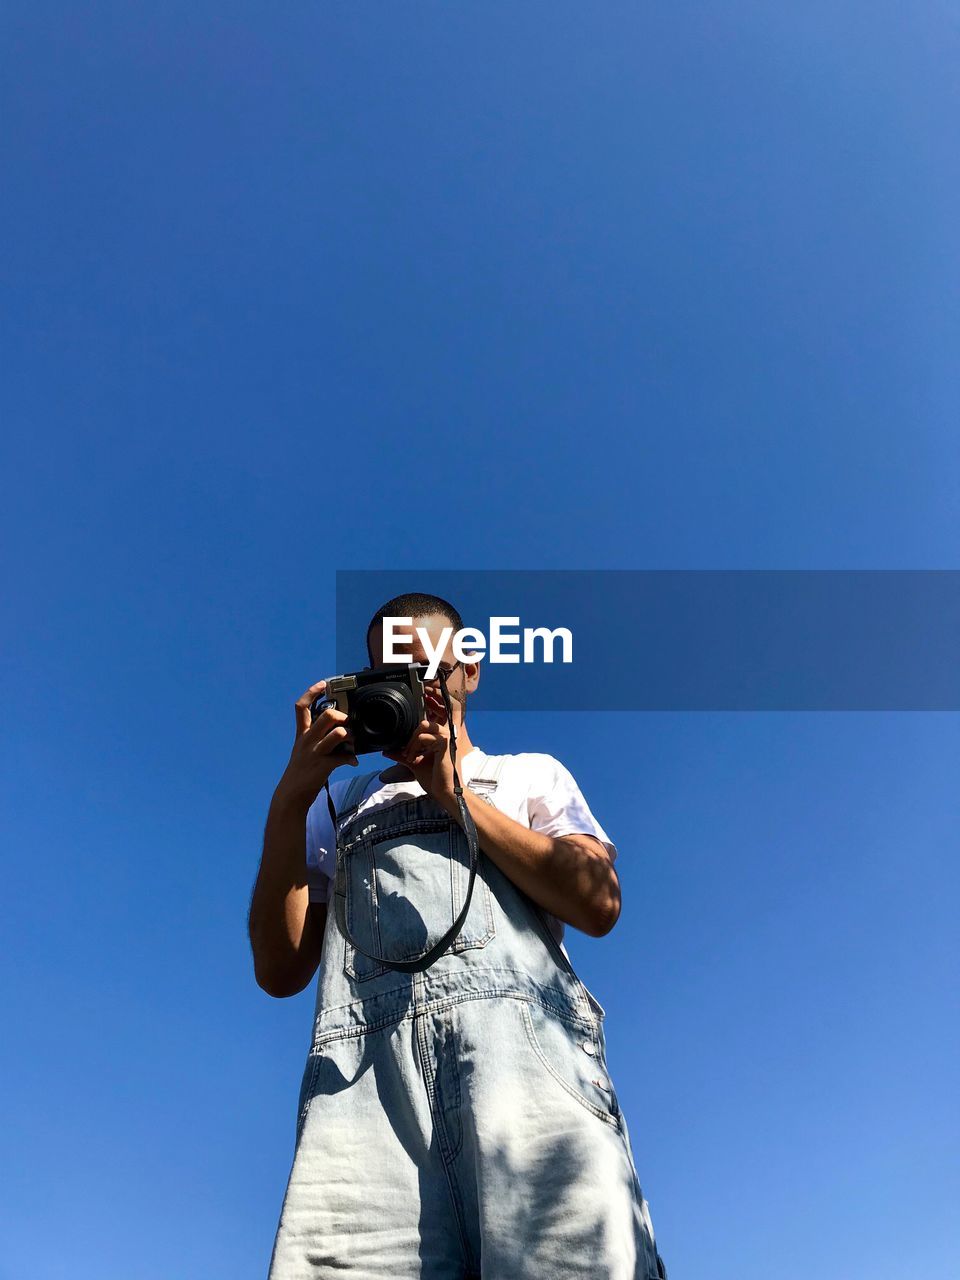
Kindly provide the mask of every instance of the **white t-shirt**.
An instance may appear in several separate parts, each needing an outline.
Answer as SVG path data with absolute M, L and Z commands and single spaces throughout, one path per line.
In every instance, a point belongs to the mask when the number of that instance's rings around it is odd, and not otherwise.
M 546 753 L 523 753 L 493 758 L 475 747 L 457 763 L 463 785 L 479 773 L 489 758 L 503 761 L 497 785 L 491 798 L 496 808 L 529 829 L 554 837 L 579 833 L 595 836 L 605 845 L 612 859 L 616 858 L 617 850 L 590 810 L 574 778 L 563 764 Z M 307 872 L 310 902 L 327 902 L 336 863 L 333 828 L 327 805 L 325 790 L 321 792 L 307 813 L 306 840 Z M 426 794 L 415 780 L 382 783 L 376 774 L 369 781 L 358 812 L 364 812 L 402 796 L 418 797 Z M 354 773 L 346 770 L 344 778 L 331 780 L 330 793 L 337 810 Z M 561 946 L 565 923 L 545 912 L 548 923 Z

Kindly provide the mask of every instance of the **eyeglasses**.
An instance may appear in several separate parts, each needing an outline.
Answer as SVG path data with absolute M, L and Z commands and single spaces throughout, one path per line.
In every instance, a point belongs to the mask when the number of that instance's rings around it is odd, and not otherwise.
M 451 666 L 443 664 L 439 664 L 437 670 L 437 674 L 432 678 L 423 677 L 423 682 L 429 684 L 439 683 L 440 674 L 442 673 L 445 679 L 448 679 L 461 664 L 459 660 Z

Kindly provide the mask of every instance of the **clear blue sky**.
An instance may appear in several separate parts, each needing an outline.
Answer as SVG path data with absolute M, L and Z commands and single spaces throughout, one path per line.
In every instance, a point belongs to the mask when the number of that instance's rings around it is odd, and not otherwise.
M 294 698 L 333 667 L 335 568 L 956 568 L 960 562 L 956 354 L 959 286 L 958 16 L 947 3 L 635 4 L 58 3 L 30 0 L 0 14 L 3 256 L 4 812 L 3 1166 L 0 1276 L 36 1280 L 257 1280 L 264 1276 L 290 1159 L 313 994 L 273 1001 L 254 985 L 245 928 L 267 803 L 290 750 Z M 956 1049 L 958 717 L 954 714 L 486 714 L 472 732 L 487 750 L 548 750 L 570 766 L 620 849 L 623 917 L 606 939 L 567 933 L 574 963 L 607 1010 L 608 1052 L 671 1280 L 950 1280 L 958 1274 Z

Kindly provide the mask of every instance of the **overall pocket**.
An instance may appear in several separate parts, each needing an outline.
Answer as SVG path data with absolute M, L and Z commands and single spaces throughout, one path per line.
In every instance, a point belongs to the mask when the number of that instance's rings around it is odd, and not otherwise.
M 447 931 L 462 909 L 469 882 L 469 849 L 462 829 L 448 817 L 418 817 L 365 828 L 356 841 L 344 847 L 347 926 L 362 949 L 398 961 L 415 959 Z M 484 946 L 495 936 L 495 921 L 481 853 L 468 915 L 450 950 L 455 953 Z M 355 981 L 362 981 L 390 971 L 387 966 L 363 954 L 345 940 L 344 973 Z
M 562 1090 L 597 1118 L 615 1127 L 619 1126 L 620 1106 L 607 1071 L 602 1028 L 597 1024 L 591 1028 L 576 1024 L 535 1002 L 521 1000 L 521 1015 L 528 1043 L 542 1068 L 545 1086 Z

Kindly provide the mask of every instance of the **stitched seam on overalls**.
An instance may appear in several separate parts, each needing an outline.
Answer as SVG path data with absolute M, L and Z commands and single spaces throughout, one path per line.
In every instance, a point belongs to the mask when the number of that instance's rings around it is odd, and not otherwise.
M 427 1027 L 427 1018 L 422 1016 L 426 1011 L 418 1006 L 418 1012 L 421 1016 L 416 1028 L 421 1049 L 421 1060 L 425 1065 L 424 1071 L 434 1124 L 440 1131 L 441 1145 L 445 1158 L 452 1164 L 462 1147 L 463 1135 L 463 1126 L 461 1122 L 459 1137 L 455 1146 L 451 1146 L 446 1123 L 445 1112 L 449 1107 L 437 1105 L 448 1101 L 440 1096 L 437 1086 L 437 1073 L 434 1069 L 433 1060 L 429 1052 L 429 1031 Z M 448 1100 L 455 1103 L 457 1109 L 460 1105 L 459 1075 L 457 1072 L 457 1098 Z
M 380 961 L 366 956 L 359 952 L 345 938 L 341 938 L 342 944 L 342 970 L 352 981 L 358 984 L 370 981 L 383 975 L 388 972 L 388 967 Z M 357 963 L 367 962 L 372 966 L 368 972 L 360 972 L 357 967 Z
M 371 930 L 373 934 L 373 945 L 379 954 L 383 954 L 382 938 L 380 928 L 379 895 L 376 877 L 376 865 L 371 848 L 370 852 L 371 870 L 371 916 Z M 369 958 L 364 956 L 344 940 L 345 946 L 343 963 L 345 972 L 349 973 L 355 981 L 361 981 L 378 976 L 387 969 L 380 961 L 370 960 L 373 967 L 370 973 L 363 975 L 356 973 L 356 962 L 361 959 L 365 960 Z M 355 899 L 350 899 L 344 906 L 350 908 L 347 914 L 347 924 L 350 932 L 356 933 L 357 925 L 354 913 L 356 906 Z
M 310 1051 L 312 1063 L 306 1085 L 304 1099 L 297 1119 L 296 1130 L 296 1145 L 299 1146 L 310 1106 L 315 1096 L 315 1089 L 322 1054 L 316 1051 L 316 1045 Z
M 367 829 L 350 843 L 367 842 L 374 846 L 409 834 L 436 834 L 449 829 L 449 819 L 431 818 L 424 818 L 416 819 L 412 818 L 395 826 L 391 826 L 381 835 L 376 834 L 376 828 L 372 831 Z
M 397 995 L 410 995 L 410 982 L 402 982 L 386 990 L 368 995 L 360 1001 L 353 999 L 338 1005 L 325 1006 L 323 1016 L 339 1013 L 353 1009 L 358 1004 L 377 1004 L 389 1001 Z M 509 966 L 471 966 L 471 975 L 509 976 L 517 975 L 529 984 L 529 973 L 526 969 Z M 577 1021 L 578 1025 L 591 1028 L 597 1026 L 597 1021 L 591 1016 L 578 1012 L 569 1000 L 564 1000 L 563 993 L 558 991 L 559 1002 L 553 1005 L 557 1011 Z M 449 997 L 439 994 L 436 999 L 442 1002 Z M 542 991 L 549 993 L 552 989 L 535 985 Z M 501 988 L 488 988 L 495 993 Z M 505 992 L 515 988 L 502 988 Z M 454 970 L 449 976 L 455 976 Z
M 490 999 L 515 999 L 538 1005 L 546 1011 L 564 1019 L 577 1022 L 569 1029 L 586 1032 L 593 1029 L 593 1024 L 579 1022 L 569 1012 L 534 996 L 511 989 L 493 987 L 487 989 L 465 992 L 432 1000 L 425 1004 L 409 1008 L 399 1015 L 393 1014 L 356 1026 L 333 1029 L 314 1040 L 313 1050 L 321 1049 L 324 1045 L 341 1040 L 360 1037 L 415 1017 L 420 1013 L 436 1013 L 473 1000 Z
M 402 982 L 384 991 L 379 991 L 359 1001 L 354 999 L 344 1003 L 325 1007 L 321 1016 L 333 1015 L 354 1009 L 359 1004 L 388 1002 L 397 996 L 410 995 L 410 982 Z M 576 1012 L 570 1004 L 563 1002 L 551 1003 L 546 999 L 537 1001 L 575 1022 L 577 1026 L 592 1029 L 598 1025 L 595 1018 Z M 529 982 L 528 970 L 507 966 L 472 966 L 472 975 L 518 975 Z M 439 995 L 426 1007 L 440 1006 L 449 998 L 471 997 L 476 991 L 458 992 L 453 996 Z M 517 988 L 495 986 L 482 988 L 479 993 L 485 995 L 512 994 Z M 368 1024 L 359 1024 L 360 1032 Z M 402 1013 L 396 1020 L 402 1019 Z
M 440 1138 L 442 1163 L 453 1206 L 465 1267 L 469 1269 L 471 1262 L 470 1248 L 464 1221 L 464 1207 L 459 1187 L 453 1173 L 452 1165 L 462 1146 L 463 1125 L 461 1123 L 461 1135 L 456 1150 L 447 1155 L 449 1147 L 449 1137 L 443 1115 L 438 1111 L 435 1079 L 429 1047 L 425 1018 L 419 1016 L 414 1023 L 420 1059 L 423 1069 L 423 1077 L 428 1097 L 430 1113 L 434 1128 Z
M 480 850 L 473 896 L 471 903 L 471 913 L 475 911 L 477 904 L 481 906 L 485 930 L 474 938 L 461 930 L 451 945 L 450 950 L 451 954 L 461 954 L 465 951 L 484 948 L 495 936 L 496 929 L 489 885 L 483 870 L 483 863 L 486 855 Z M 455 919 L 462 909 L 465 896 L 465 889 L 461 894 L 461 883 L 458 869 L 467 872 L 466 866 L 450 853 L 450 877 L 451 899 Z

